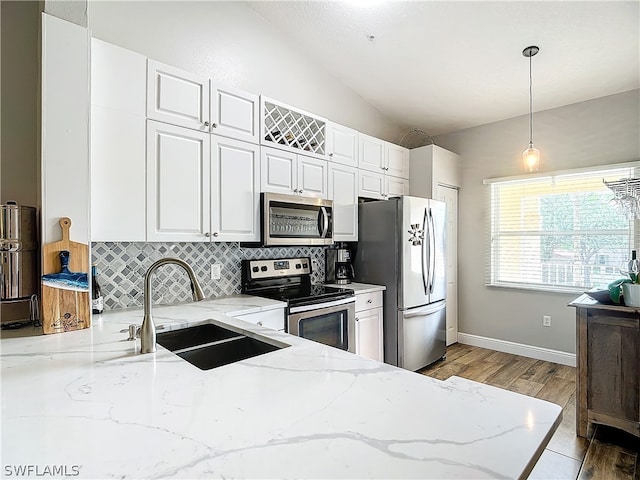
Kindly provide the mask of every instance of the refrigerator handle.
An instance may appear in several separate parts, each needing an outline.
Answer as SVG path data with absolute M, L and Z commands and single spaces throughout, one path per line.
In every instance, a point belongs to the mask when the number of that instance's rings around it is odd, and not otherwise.
M 429 207 L 430 230 L 429 228 L 429 240 L 433 246 L 430 245 L 430 252 L 429 281 L 429 293 L 433 293 L 435 277 L 436 258 L 435 251 L 436 247 L 435 228 L 435 223 L 432 211 Z
M 427 221 L 428 219 L 427 208 L 424 209 L 423 223 L 422 227 L 423 235 L 421 252 L 422 256 L 422 277 L 425 294 L 429 294 L 429 286 L 427 276 L 428 267 L 426 264 L 426 252 L 425 254 L 426 247 L 425 234 L 430 238 L 429 226 Z M 429 249 L 430 247 L 430 239 L 429 241 Z M 429 256 L 431 256 L 431 252 L 429 252 Z

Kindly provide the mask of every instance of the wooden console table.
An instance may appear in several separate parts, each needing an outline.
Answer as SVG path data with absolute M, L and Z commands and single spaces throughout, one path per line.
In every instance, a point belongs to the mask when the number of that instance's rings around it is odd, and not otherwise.
M 640 437 L 640 308 L 601 304 L 586 295 L 582 295 L 568 305 L 576 308 L 577 343 L 576 348 L 577 369 L 576 402 L 576 428 L 578 436 L 586 437 L 589 423 L 603 424 L 615 427 Z

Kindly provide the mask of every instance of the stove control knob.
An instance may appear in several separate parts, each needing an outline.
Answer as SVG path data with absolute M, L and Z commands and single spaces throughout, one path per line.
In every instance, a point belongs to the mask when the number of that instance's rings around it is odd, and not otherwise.
M 302 268 L 307 268 L 308 266 L 307 262 L 306 264 L 305 262 L 302 266 L 304 267 Z
M 259 269 L 263 272 L 267 271 L 267 267 L 265 266 L 263 266 Z
M 259 267 L 256 266 L 255 265 L 252 269 L 253 272 L 257 272 L 259 271 Z
M 296 264 L 295 267 L 296 269 L 300 269 L 301 268 L 301 264 Z

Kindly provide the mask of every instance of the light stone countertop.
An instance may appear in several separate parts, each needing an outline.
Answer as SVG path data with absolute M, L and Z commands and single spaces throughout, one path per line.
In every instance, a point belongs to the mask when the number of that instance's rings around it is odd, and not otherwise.
M 372 293 L 378 291 L 382 291 L 386 290 L 386 286 L 354 282 L 347 284 L 325 284 L 328 286 L 340 288 L 345 289 L 349 289 L 354 290 L 356 295 L 361 294 Z
M 42 473 L 55 468 L 77 478 L 312 478 L 335 479 L 368 478 L 511 478 L 526 477 L 561 420 L 561 407 L 544 401 L 455 377 L 444 382 L 229 317 L 215 308 L 238 314 L 279 307 L 271 300 L 250 298 L 248 305 L 233 299 L 165 307 L 153 307 L 155 321 L 169 328 L 201 323 L 210 319 L 291 345 L 278 351 L 203 372 L 160 346 L 155 354 L 138 355 L 139 342 L 127 341 L 123 329 L 142 318 L 141 310 L 112 311 L 95 317 L 92 328 L 53 335 L 1 339 L 2 421 L 1 425 L 3 477 L 43 478 Z M 18 468 L 30 468 L 28 475 L 18 475 Z

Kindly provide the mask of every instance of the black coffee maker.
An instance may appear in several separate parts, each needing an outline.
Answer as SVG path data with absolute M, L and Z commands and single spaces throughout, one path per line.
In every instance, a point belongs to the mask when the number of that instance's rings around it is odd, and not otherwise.
M 325 270 L 326 274 L 326 282 L 332 284 L 347 284 L 351 283 L 355 275 L 354 269 L 351 260 L 351 253 L 349 249 L 345 248 L 330 248 L 326 250 L 326 266 Z

